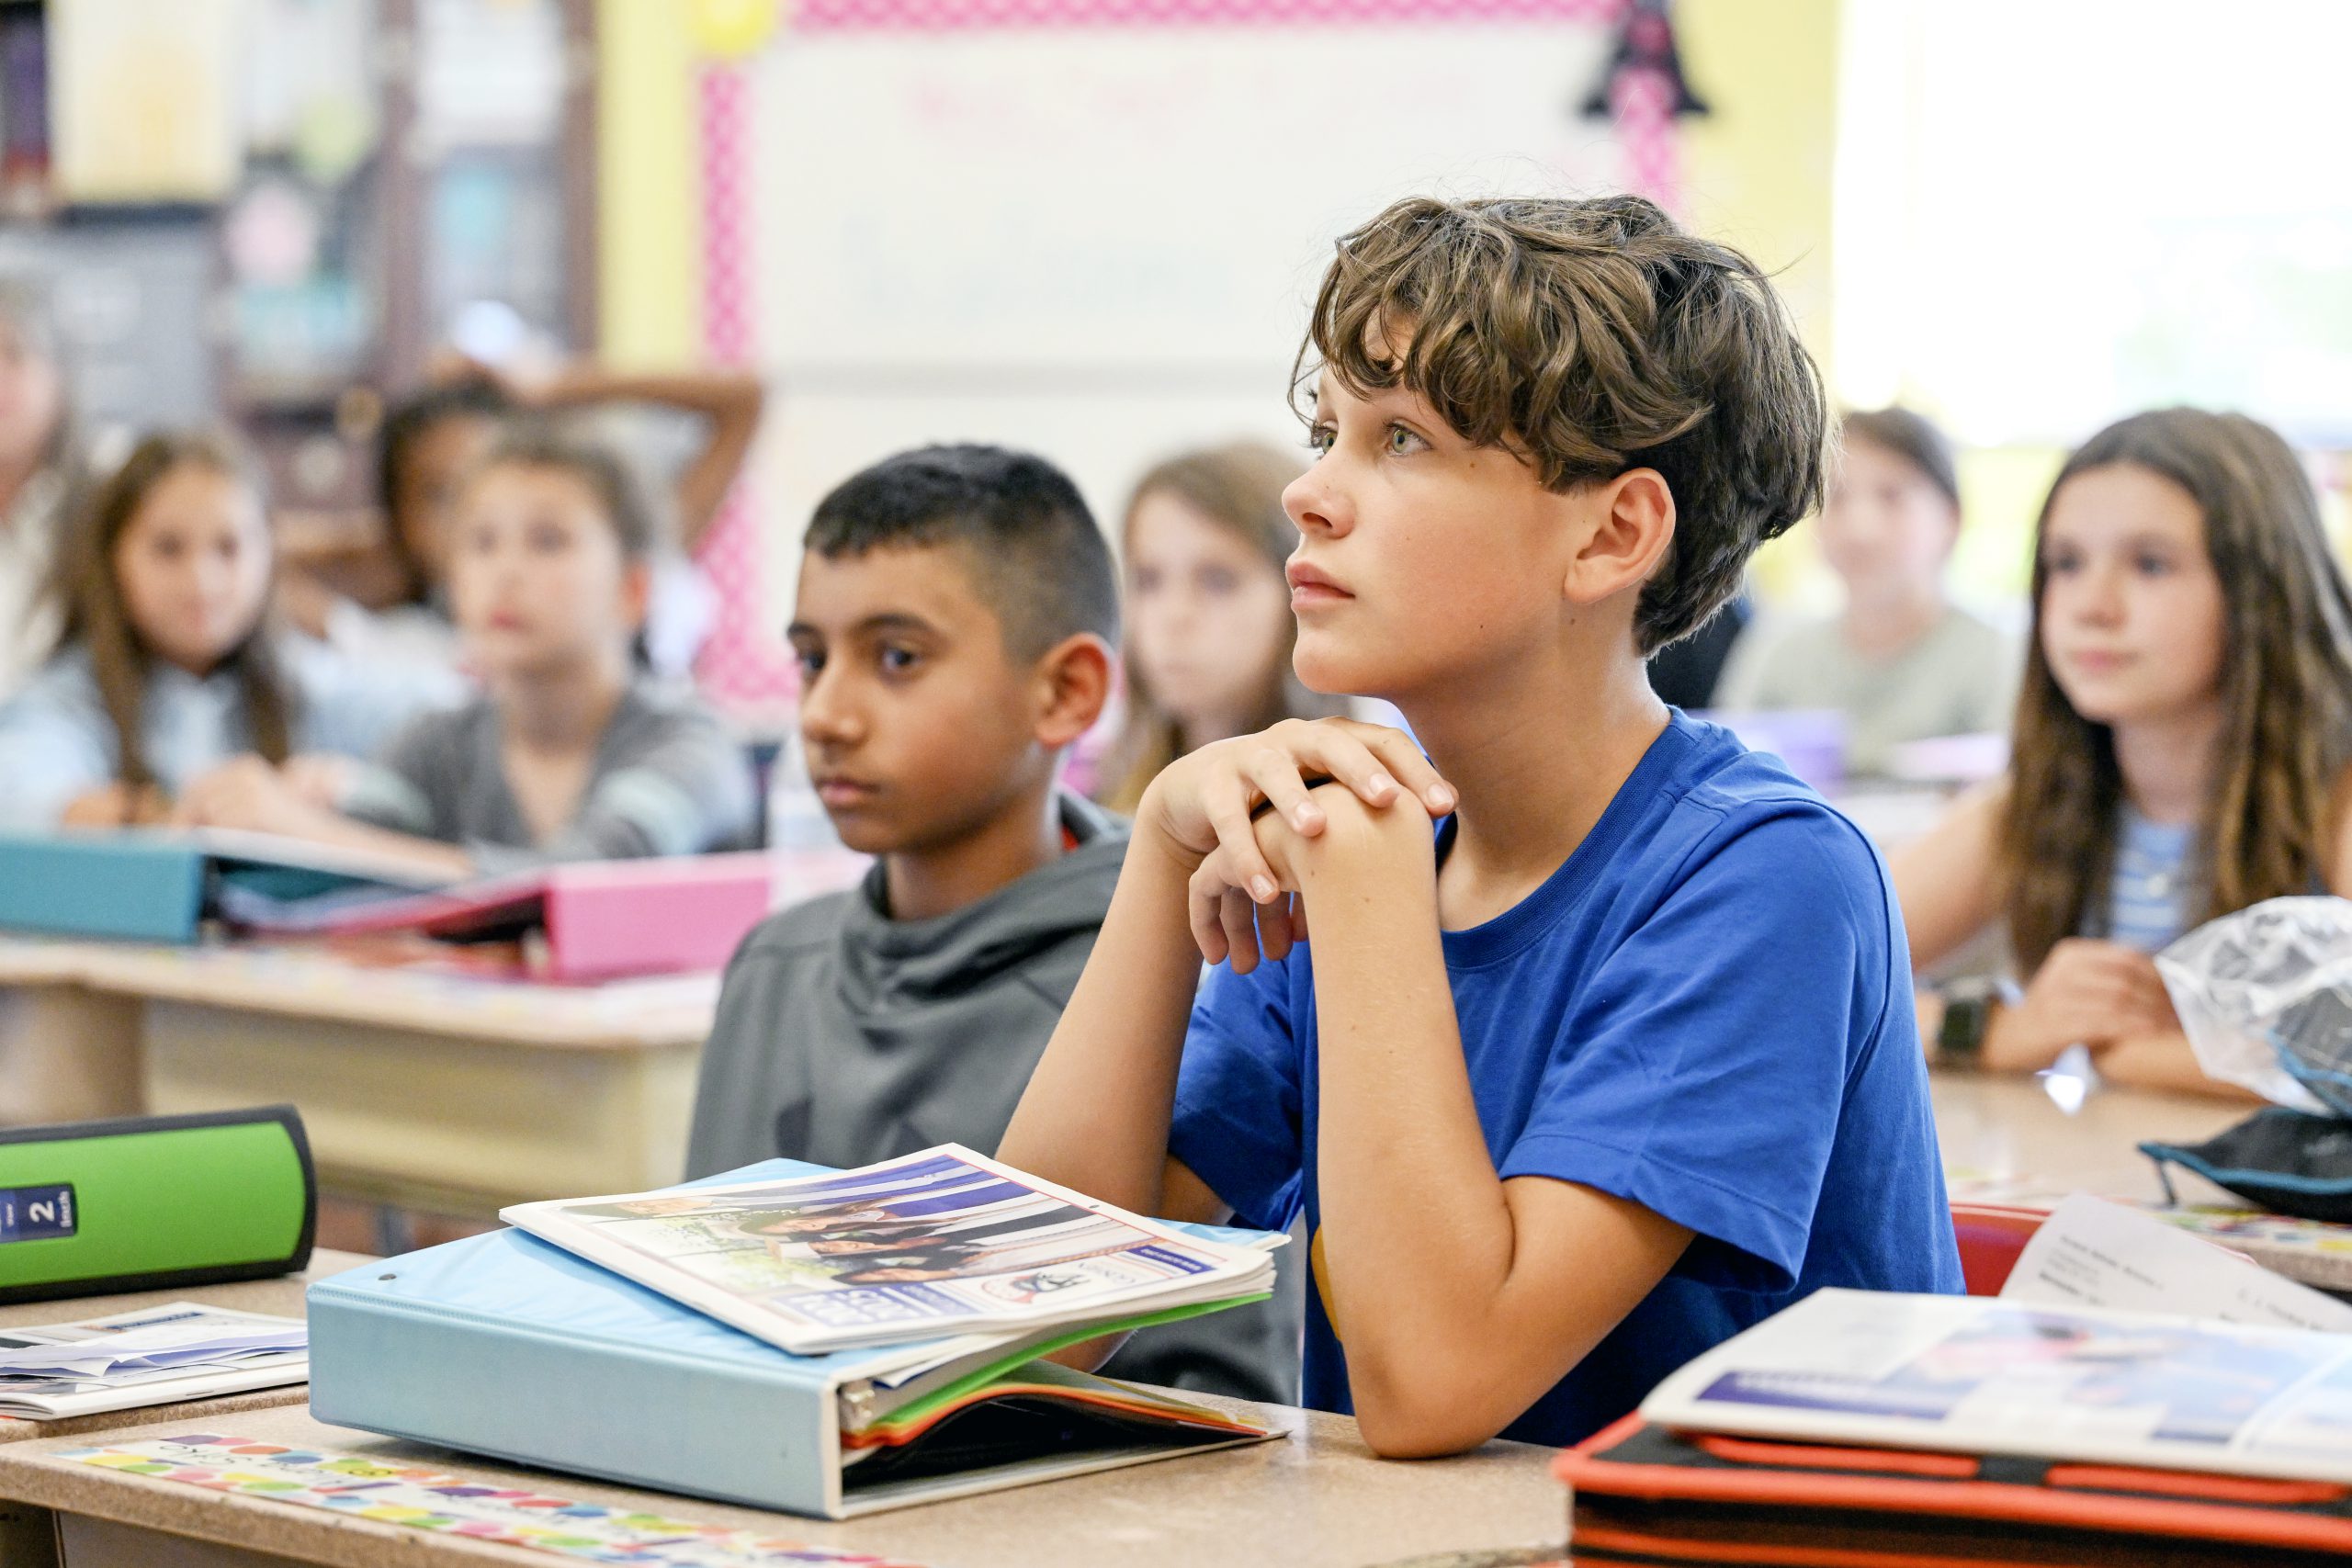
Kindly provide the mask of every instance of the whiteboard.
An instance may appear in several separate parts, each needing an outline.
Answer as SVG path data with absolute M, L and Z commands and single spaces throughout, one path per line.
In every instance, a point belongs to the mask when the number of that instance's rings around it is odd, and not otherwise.
M 1299 441 L 1283 397 L 1307 307 L 1336 238 L 1404 194 L 1594 194 L 1620 185 L 1620 154 L 1607 127 L 1575 112 L 1606 60 L 1608 30 L 1592 21 L 1445 20 L 1231 27 L 1140 25 L 787 34 L 753 69 L 753 195 L 762 356 L 777 391 L 759 464 L 772 624 L 787 611 L 802 524 L 823 491 L 874 457 L 928 440 L 990 439 L 1040 452 L 1070 470 L 1114 533 L 1131 479 L 1149 462 L 1186 445 L 1246 434 Z

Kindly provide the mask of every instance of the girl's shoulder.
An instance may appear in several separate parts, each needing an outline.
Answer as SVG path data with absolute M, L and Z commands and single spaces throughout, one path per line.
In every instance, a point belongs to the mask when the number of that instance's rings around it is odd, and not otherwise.
M 62 648 L 34 668 L 4 705 L 7 711 L 64 709 L 99 711 L 103 705 L 90 651 L 85 645 L 76 643 Z

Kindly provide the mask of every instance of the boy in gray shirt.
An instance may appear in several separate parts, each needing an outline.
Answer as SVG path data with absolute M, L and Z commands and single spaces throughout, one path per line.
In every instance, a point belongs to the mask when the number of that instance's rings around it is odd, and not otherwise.
M 1043 459 L 991 447 L 962 445 L 906 452 L 855 475 L 820 502 L 809 527 L 790 639 L 802 669 L 800 727 L 813 784 L 844 844 L 878 858 L 861 886 L 774 915 L 747 936 L 729 965 L 703 1064 L 687 1158 L 691 1178 L 782 1155 L 837 1167 L 867 1164 L 951 1140 L 992 1154 L 1094 942 L 1126 849 L 1125 825 L 1058 786 L 1065 752 L 1097 719 L 1108 694 L 1119 610 L 1110 552 L 1075 486 Z M 1107 1371 L 1129 1379 L 1287 1403 L 1295 1398 L 1300 1305 L 1292 1286 L 1274 1302 L 1138 1334 Z

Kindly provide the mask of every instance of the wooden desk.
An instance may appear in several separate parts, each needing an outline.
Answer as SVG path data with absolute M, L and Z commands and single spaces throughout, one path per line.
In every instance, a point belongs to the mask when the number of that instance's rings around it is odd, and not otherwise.
M 1258 1406 L 1289 1433 L 1279 1441 L 902 1510 L 849 1523 L 825 1523 L 548 1475 L 320 1424 L 300 1406 L 262 1411 L 209 1429 L 257 1440 L 370 1451 L 499 1483 L 789 1535 L 812 1544 L 898 1556 L 941 1568 L 1142 1568 L 1146 1565 L 1264 1562 L 1293 1568 L 1351 1568 L 1444 1551 L 1555 1546 L 1566 1537 L 1566 1493 L 1549 1473 L 1552 1450 L 1498 1442 L 1456 1460 L 1386 1462 L 1369 1455 L 1348 1418 Z M 67 1439 L 0 1450 L 0 1496 L 58 1511 L 67 1568 L 176 1564 L 232 1568 L 289 1561 L 366 1568 L 490 1564 L 546 1568 L 560 1559 L 74 1464 L 50 1457 L 53 1450 L 87 1445 Z M 193 1428 L 169 1422 L 108 1435 L 118 1440 L 169 1436 Z M 215 1543 L 219 1551 L 180 1547 L 173 1537 Z
M 305 1291 L 310 1281 L 343 1272 L 370 1260 L 362 1255 L 322 1250 L 313 1252 L 311 1268 L 300 1275 L 231 1284 L 0 1306 L 0 1330 L 108 1316 L 175 1301 L 190 1301 L 232 1309 L 300 1318 L 305 1316 Z M 189 1402 L 45 1421 L 0 1417 L 0 1445 L 106 1431 L 163 1420 L 185 1421 L 244 1416 L 254 1410 L 305 1403 L 306 1385 L 295 1384 Z
M 0 1088 L 24 1090 L 1 1100 L 15 1121 L 213 1111 L 291 1100 L 302 1112 L 324 1189 L 365 1201 L 481 1218 L 515 1201 L 646 1189 L 679 1179 L 700 1051 L 715 1005 L 718 976 L 707 974 L 585 987 L 554 987 L 411 969 L 365 967 L 312 949 L 239 946 L 180 948 L 0 940 L 0 987 L 7 987 L 10 1021 L 0 1031 Z
M 2079 1190 L 2109 1197 L 2159 1201 L 2164 1194 L 2152 1163 L 2136 1149 L 2141 1141 L 2197 1143 L 2247 1117 L 2256 1107 L 2241 1102 L 2110 1087 L 2092 1093 L 2075 1115 L 2062 1111 L 2036 1078 L 1937 1073 L 1929 1076 L 1942 1159 L 1947 1171 L 2040 1179 L 2061 1190 Z M 2243 1202 L 2185 1172 L 2176 1172 L 2175 1182 L 2183 1201 Z

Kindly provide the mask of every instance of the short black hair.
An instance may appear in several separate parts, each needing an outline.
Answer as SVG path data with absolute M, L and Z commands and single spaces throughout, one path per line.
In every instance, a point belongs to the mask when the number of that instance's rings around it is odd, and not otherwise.
M 1114 644 L 1120 633 L 1117 581 L 1107 542 L 1074 483 L 1058 468 L 1038 457 L 985 444 L 932 446 L 898 454 L 870 466 L 836 487 L 818 504 L 804 539 L 807 549 L 826 559 L 861 556 L 872 549 L 960 546 L 970 560 L 975 586 L 998 619 L 1009 651 L 1021 660 L 1034 659 L 1068 637 L 1091 632 Z

